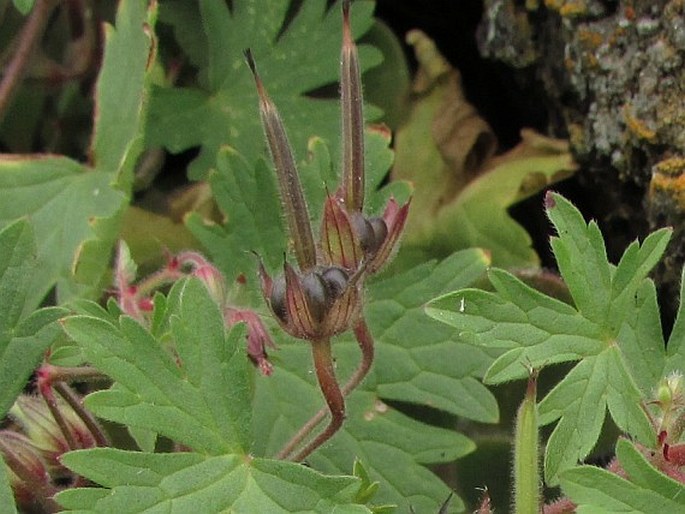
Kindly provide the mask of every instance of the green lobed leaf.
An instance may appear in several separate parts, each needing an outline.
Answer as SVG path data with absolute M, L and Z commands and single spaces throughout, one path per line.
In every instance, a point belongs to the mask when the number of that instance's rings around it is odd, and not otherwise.
M 591 466 L 580 466 L 565 471 L 561 476 L 561 483 L 564 491 L 578 507 L 578 513 L 673 512 L 681 512 L 685 507 L 685 486 L 665 475 L 653 467 L 634 445 L 625 439 L 620 439 L 617 444 L 617 457 L 627 476 L 625 478 L 603 469 Z
M 131 452 L 106 448 L 71 452 L 63 457 L 63 462 L 74 471 L 91 479 L 105 488 L 72 489 L 60 493 L 57 498 L 61 505 L 69 511 L 104 514 L 129 514 L 147 512 L 194 512 L 200 507 L 202 512 L 287 513 L 366 513 L 371 512 L 361 505 L 354 504 L 354 496 L 360 480 L 350 476 L 325 476 L 298 464 L 235 455 L 205 456 L 193 453 L 155 454 Z
M 292 18 L 284 25 L 289 3 L 281 0 L 241 0 L 233 2 L 231 11 L 223 1 L 203 0 L 197 4 L 208 46 L 206 62 L 196 62 L 201 66 L 199 87 L 157 88 L 153 91 L 150 110 L 149 146 L 162 145 L 176 153 L 200 145 L 200 154 L 190 165 L 188 172 L 191 179 L 202 179 L 214 165 L 218 150 L 224 145 L 231 145 L 251 162 L 264 153 L 263 131 L 260 125 L 257 96 L 252 78 L 244 62 L 243 49 L 251 48 L 268 91 L 281 112 L 295 153 L 303 151 L 309 138 L 316 134 L 335 146 L 339 139 L 339 112 L 337 100 L 307 96 L 310 92 L 338 81 L 339 52 L 341 37 L 341 19 L 339 3 L 328 9 L 326 0 L 307 0 L 302 2 Z M 356 40 L 372 27 L 374 2 L 356 2 L 350 14 L 353 34 Z M 376 49 L 362 45 L 359 50 L 363 71 L 380 62 L 380 55 Z M 187 27 L 182 20 L 173 20 L 176 33 L 188 33 L 191 26 L 196 28 L 196 16 L 189 16 Z M 189 48 L 191 56 L 198 53 Z
M 431 320 L 423 314 L 423 304 L 435 291 L 446 290 L 477 280 L 487 265 L 487 257 L 480 250 L 467 250 L 456 254 L 440 263 L 431 262 L 405 272 L 381 278 L 370 286 L 365 314 L 376 343 L 376 358 L 372 370 L 361 386 L 347 398 L 347 416 L 345 424 L 332 441 L 309 457 L 309 463 L 320 471 L 337 474 L 351 468 L 355 455 L 365 462 L 372 479 L 381 482 L 375 502 L 398 504 L 402 510 L 413 504 L 417 512 L 435 512 L 450 491 L 443 482 L 420 465 L 454 460 L 473 450 L 474 444 L 459 433 L 434 427 L 411 419 L 388 405 L 384 400 L 394 400 L 431 406 L 444 411 L 485 422 L 495 422 L 498 417 L 496 400 L 478 380 L 491 360 L 487 352 L 458 342 L 454 331 Z M 309 348 L 302 341 L 285 342 L 280 334 L 276 337 L 281 349 L 271 355 L 276 365 L 273 377 L 256 380 L 254 423 L 257 441 L 255 449 L 256 454 L 273 455 L 323 403 L 314 375 Z M 358 344 L 348 336 L 341 336 L 333 344 L 337 373 L 342 383 L 359 361 Z M 463 510 L 463 503 L 455 498 L 449 512 Z
M 109 25 L 105 25 L 105 47 L 102 67 L 99 74 L 95 92 L 96 106 L 94 131 L 91 146 L 94 167 L 117 178 L 117 183 L 126 191 L 130 191 L 135 162 L 142 149 L 142 141 L 147 105 L 147 91 L 150 79 L 149 71 L 155 60 L 153 34 L 157 14 L 154 7 L 147 9 L 147 2 L 138 0 L 119 2 L 116 17 L 116 29 Z
M 575 308 L 536 291 L 505 271 L 494 269 L 488 273 L 494 292 L 464 289 L 436 298 L 426 307 L 429 315 L 456 328 L 462 340 L 480 347 L 498 349 L 501 353 L 484 375 L 487 382 L 498 383 L 525 377 L 528 367 L 539 368 L 558 362 L 580 361 L 539 404 L 540 424 L 546 424 L 559 420 L 546 447 L 545 475 L 548 482 L 555 484 L 560 473 L 588 455 L 599 437 L 607 409 L 620 429 L 646 444 L 654 444 L 654 430 L 641 406 L 650 396 L 660 377 L 665 357 L 654 284 L 644 277 L 661 256 L 670 236 L 670 230 L 660 230 L 650 235 L 642 244 L 632 243 L 616 267 L 608 263 L 601 234 L 594 222 L 586 224 L 578 210 L 561 196 L 553 194 L 547 198 L 548 215 L 557 229 L 558 236 L 553 238 L 552 245 L 562 275 L 570 290 L 576 304 Z
M 178 284 L 178 310 L 173 313 L 171 326 L 176 357 L 172 356 L 160 342 L 130 317 L 121 317 L 118 326 L 104 320 L 86 316 L 73 316 L 64 321 L 65 332 L 81 346 L 88 361 L 116 381 L 116 387 L 91 394 L 85 402 L 100 417 L 142 429 L 153 430 L 200 452 L 212 455 L 231 453 L 247 454 L 250 448 L 250 405 L 248 385 L 248 362 L 242 347 L 244 329 L 236 328 L 225 334 L 222 315 L 202 284 L 194 279 Z
M 38 263 L 25 308 L 27 312 L 34 309 L 52 287 L 56 285 L 58 301 L 63 302 L 78 294 L 94 296 L 99 295 L 112 246 L 118 232 L 121 216 L 128 201 L 134 163 L 141 150 L 140 135 L 144 118 L 148 68 L 154 21 L 154 10 L 147 11 L 147 2 L 140 0 L 125 0 L 118 3 L 117 29 L 107 28 L 105 52 L 96 94 L 95 130 L 92 146 L 92 165 L 83 165 L 69 158 L 47 154 L 37 155 L 0 155 L 0 193 L 4 199 L 0 206 L 0 227 L 20 217 L 28 216 L 33 223 L 38 247 Z

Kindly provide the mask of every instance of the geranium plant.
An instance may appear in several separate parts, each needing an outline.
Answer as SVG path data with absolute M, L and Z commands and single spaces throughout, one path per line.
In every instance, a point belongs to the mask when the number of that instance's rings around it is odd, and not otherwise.
M 560 273 L 491 268 L 490 263 L 537 263 L 529 240 L 504 210 L 519 197 L 526 177 L 566 175 L 576 167 L 562 142 L 529 134 L 522 148 L 493 162 L 443 210 L 421 184 L 387 179 L 394 159 L 391 130 L 375 121 L 380 111 L 363 103 L 362 74 L 383 59 L 374 42 L 373 2 L 305 0 L 294 9 L 277 0 L 126 1 L 90 12 L 87 2 L 14 1 L 17 33 L 0 89 L 0 141 L 9 152 L 0 155 L 0 340 L 0 504 L 6 512 L 430 512 L 506 510 L 488 495 L 467 490 L 459 458 L 478 453 L 479 427 L 499 422 L 500 410 L 489 385 L 529 380 L 507 438 L 514 452 L 511 503 L 514 512 L 676 512 L 683 507 L 683 346 L 685 318 L 681 311 L 665 344 L 653 282 L 648 277 L 670 238 L 664 228 L 631 245 L 617 264 L 609 264 L 600 230 L 561 195 L 548 192 L 544 207 L 557 233 L 551 241 Z M 30 133 L 52 133 L 38 121 L 18 123 L 12 100 L 29 112 L 74 104 L 93 116 L 90 137 L 82 127 L 65 145 L 57 134 L 36 153 L 23 153 Z M 401 252 L 402 233 L 411 226 L 412 205 L 420 207 L 412 241 L 436 240 L 466 213 L 455 240 L 440 245 L 439 260 Z M 189 180 L 155 212 L 144 199 L 179 163 Z M 609 418 L 621 434 L 605 467 L 583 465 L 605 430 Z M 58 85 L 57 102 L 31 102 L 40 96 L 27 77 L 49 77 Z M 531 274 L 566 294 L 558 300 L 523 283 Z M 442 62 L 424 36 L 411 39 L 433 53 L 419 64 Z M 486 198 L 497 198 L 497 223 L 483 215 Z M 69 59 L 58 63 L 47 44 L 61 45 Z M 555 385 L 538 400 L 538 386 L 551 376 Z M 456 462 L 457 481 L 437 469 Z M 339 76 L 339 100 L 324 91 Z M 409 159 L 394 168 L 396 176 L 408 177 Z M 540 427 L 557 422 L 547 441 L 540 438 Z M 473 241 L 494 242 L 492 247 L 463 249 Z M 101 32 L 92 22 L 112 16 Z M 401 146 L 420 122 L 395 142 Z M 411 115 L 423 119 L 420 100 Z M 574 363 L 559 373 L 559 363 Z

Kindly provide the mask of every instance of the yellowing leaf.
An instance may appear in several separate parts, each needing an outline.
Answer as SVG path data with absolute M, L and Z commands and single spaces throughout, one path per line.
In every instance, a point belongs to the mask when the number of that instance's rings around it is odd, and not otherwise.
M 576 168 L 565 142 L 544 137 L 529 130 L 522 131 L 522 141 L 517 147 L 501 156 L 493 157 L 496 147 L 495 137 L 490 128 L 462 94 L 459 72 L 451 67 L 438 52 L 433 42 L 421 32 L 413 31 L 408 34 L 408 42 L 414 46 L 420 68 L 413 86 L 412 107 L 409 119 L 396 135 L 396 159 L 392 177 L 411 181 L 416 187 L 405 234 L 406 245 L 428 249 L 432 255 L 444 256 L 458 249 L 477 246 L 490 250 L 494 264 L 505 267 L 533 265 L 538 263 L 529 234 L 507 214 L 507 207 L 570 175 Z

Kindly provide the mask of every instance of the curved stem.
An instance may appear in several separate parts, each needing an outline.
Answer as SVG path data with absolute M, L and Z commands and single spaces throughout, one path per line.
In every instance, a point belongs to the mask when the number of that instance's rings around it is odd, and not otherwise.
M 312 343 L 312 353 L 319 384 L 331 414 L 331 419 L 327 427 L 292 458 L 293 461 L 300 462 L 327 441 L 341 428 L 345 417 L 345 404 L 343 395 L 336 380 L 331 351 L 330 338 Z
M 54 386 L 57 391 L 71 407 L 84 423 L 95 439 L 97 446 L 104 447 L 112 446 L 105 432 L 95 417 L 84 407 L 82 399 L 75 393 L 73 389 L 63 382 L 59 382 Z
M 57 0 L 38 0 L 35 4 L 31 13 L 21 32 L 18 36 L 18 44 L 11 60 L 5 68 L 0 86 L 0 122 L 2 121 L 16 89 L 21 82 L 29 65 L 34 51 L 42 35 L 45 26 L 53 9 L 57 4 Z
M 362 317 L 354 328 L 354 332 L 358 343 L 362 353 L 362 359 L 356 370 L 350 377 L 341 390 L 343 396 L 346 396 L 359 385 L 368 373 L 374 360 L 374 341 L 372 336 L 364 319 Z M 276 458 L 283 459 L 287 458 L 294 450 L 297 445 L 323 420 L 328 411 L 326 408 L 322 408 L 304 425 L 301 428 L 281 450 L 276 456 Z

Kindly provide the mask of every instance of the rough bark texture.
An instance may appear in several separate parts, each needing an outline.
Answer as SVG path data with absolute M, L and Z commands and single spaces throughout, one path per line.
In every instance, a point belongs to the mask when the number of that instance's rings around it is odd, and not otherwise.
M 671 225 L 676 229 L 665 259 L 655 274 L 667 310 L 672 313 L 677 303 L 680 271 L 685 260 L 685 69 L 685 4 L 683 0 L 634 1 L 566 0 L 486 0 L 477 38 L 482 56 L 504 62 L 528 79 L 532 73 L 543 85 L 550 132 L 569 137 L 573 152 L 582 167 L 579 179 L 610 241 L 609 253 L 615 256 L 631 239 L 657 227 Z

